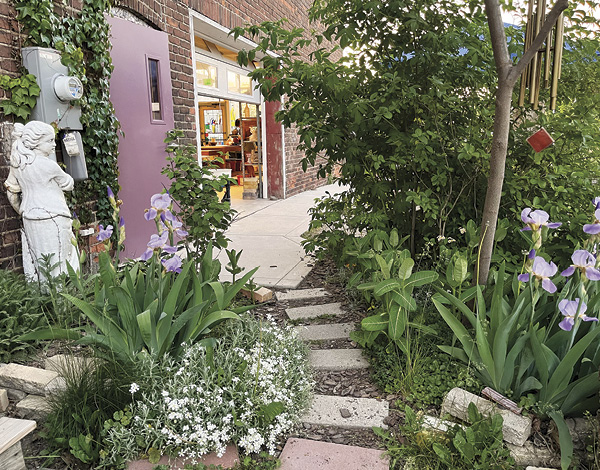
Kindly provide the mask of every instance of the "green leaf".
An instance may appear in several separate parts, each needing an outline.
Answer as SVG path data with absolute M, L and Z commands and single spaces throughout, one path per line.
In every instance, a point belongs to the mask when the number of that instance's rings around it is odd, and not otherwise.
M 572 438 L 562 412 L 558 411 L 552 411 L 547 414 L 555 423 L 558 431 L 561 457 L 561 466 L 562 470 L 568 470 L 569 466 L 570 466 L 573 454 L 573 445 Z
M 408 320 L 407 316 L 406 311 L 396 304 L 391 306 L 389 310 L 389 319 L 388 334 L 390 338 L 395 341 L 399 340 L 404 334 Z
M 399 269 L 398 276 L 400 280 L 408 280 L 411 275 L 414 264 L 414 260 L 412 258 L 408 258 L 403 260 L 401 265 Z
M 382 331 L 388 329 L 389 318 L 389 314 L 377 314 L 364 318 L 361 322 L 361 326 L 363 330 L 371 332 L 378 331 Z

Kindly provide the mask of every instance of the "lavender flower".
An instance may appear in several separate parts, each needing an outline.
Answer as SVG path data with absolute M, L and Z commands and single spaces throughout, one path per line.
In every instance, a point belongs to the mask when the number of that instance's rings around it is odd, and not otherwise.
M 548 263 L 541 256 L 536 256 L 534 260 L 531 274 L 535 277 L 536 280 L 541 281 L 542 287 L 545 290 L 550 293 L 556 292 L 557 288 L 549 278 L 556 274 L 558 267 L 552 262 Z M 528 282 L 530 278 L 530 273 L 525 273 L 518 276 L 518 280 L 522 282 Z
M 161 261 L 167 272 L 172 272 L 179 273 L 183 270 L 181 268 L 182 264 L 182 260 L 179 256 L 175 255 L 174 256 L 168 259 L 162 259 Z
M 595 207 L 595 211 L 596 210 L 600 209 L 600 197 L 596 197 L 595 199 L 594 197 L 593 203 Z
M 576 250 L 572 256 L 573 264 L 561 273 L 562 276 L 569 277 L 574 273 L 576 268 L 579 268 L 583 276 L 588 279 L 596 281 L 600 279 L 600 272 L 595 268 L 596 258 L 592 254 L 585 250 Z
M 587 306 L 582 300 L 580 306 L 580 299 L 578 298 L 572 301 L 565 299 L 559 302 L 559 310 L 565 317 L 559 324 L 560 328 L 566 331 L 571 331 L 574 325 L 575 317 L 579 318 L 583 321 L 598 321 L 598 318 L 592 317 L 588 317 L 585 313 Z
M 112 235 L 113 231 L 113 225 L 108 225 L 105 230 L 103 226 L 104 225 L 100 224 L 99 225 L 99 231 L 97 237 L 98 242 L 102 242 L 109 239 Z
M 149 221 L 155 219 L 157 215 L 161 214 L 166 211 L 168 212 L 173 200 L 171 198 L 168 193 L 159 193 L 155 194 L 151 197 L 151 208 L 146 211 L 144 215 L 145 219 Z
M 548 222 L 549 217 L 548 213 L 542 210 L 533 210 L 530 208 L 525 208 L 521 214 L 521 220 L 527 225 L 521 231 L 527 231 L 531 230 L 536 231 L 540 230 L 542 226 L 546 226 L 549 228 L 556 228 L 560 227 L 563 223 L 554 223 Z
M 586 233 L 591 235 L 595 235 L 600 233 L 600 209 L 596 209 L 595 212 L 595 219 L 593 223 L 584 225 L 583 230 Z

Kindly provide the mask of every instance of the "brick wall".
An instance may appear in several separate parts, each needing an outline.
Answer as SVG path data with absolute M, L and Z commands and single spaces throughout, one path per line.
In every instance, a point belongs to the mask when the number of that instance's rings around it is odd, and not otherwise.
M 184 130 L 188 143 L 195 144 L 194 72 L 191 55 L 189 7 L 227 28 L 231 28 L 245 24 L 287 18 L 293 26 L 308 28 L 307 12 L 311 4 L 310 0 L 238 0 L 234 2 L 226 0 L 115 0 L 114 6 L 125 9 L 154 27 L 169 34 L 169 46 L 175 123 L 177 128 Z M 18 75 L 21 63 L 20 50 L 23 45 L 25 37 L 20 29 L 13 6 L 5 0 L 0 0 L 0 74 Z M 0 193 L 0 268 L 17 269 L 21 266 L 19 232 L 20 220 L 9 204 L 3 189 Z M 305 175 L 300 166 L 301 153 L 296 150 L 297 134 L 288 128 L 285 132 L 285 142 L 287 182 L 286 194 L 289 196 L 325 183 L 315 179 L 316 169 L 310 169 Z M 0 115 L 0 183 L 8 176 L 8 162 L 10 146 L 6 144 L 10 132 L 12 120 Z M 56 8 L 65 8 L 66 14 L 75 14 L 81 8 L 82 0 L 67 0 L 66 4 L 56 0 Z M 0 89 L 0 99 L 5 96 Z

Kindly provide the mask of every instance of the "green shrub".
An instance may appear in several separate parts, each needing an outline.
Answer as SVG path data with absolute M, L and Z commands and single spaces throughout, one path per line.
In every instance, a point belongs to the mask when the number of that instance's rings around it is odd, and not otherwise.
M 489 418 L 484 418 L 477 410 L 474 404 L 470 404 L 468 411 L 470 424 L 463 427 L 457 425 L 450 428 L 445 434 L 434 431 L 427 431 L 422 429 L 422 419 L 418 417 L 410 407 L 405 407 L 405 424 L 400 430 L 407 444 L 400 444 L 395 437 L 381 430 L 376 431 L 385 441 L 392 460 L 390 467 L 394 469 L 429 470 L 507 470 L 515 468 L 515 462 L 510 456 L 509 450 L 504 446 L 502 430 L 502 418 L 499 414 Z

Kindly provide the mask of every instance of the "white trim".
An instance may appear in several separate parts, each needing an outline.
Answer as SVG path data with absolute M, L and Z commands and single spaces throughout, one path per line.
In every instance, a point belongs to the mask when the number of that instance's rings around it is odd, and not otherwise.
M 263 98 L 261 93 L 260 116 L 261 114 L 261 138 L 262 168 L 263 197 L 263 198 L 267 200 L 269 196 L 268 192 L 267 177 L 267 156 L 266 133 L 266 106 Z
M 196 58 L 195 47 L 191 47 L 193 70 L 192 75 L 193 79 L 194 93 L 194 112 L 196 128 L 196 139 L 197 157 L 200 167 L 202 167 L 201 145 L 200 130 L 200 119 L 197 100 L 198 94 L 198 89 L 197 85 L 195 63 L 196 65 Z M 194 38 L 193 17 L 193 10 L 189 10 L 191 45 L 193 45 L 195 40 Z
M 287 175 L 286 158 L 285 135 L 285 127 L 280 123 L 278 124 L 281 126 L 282 146 L 282 162 L 283 184 L 283 198 L 286 199 L 287 195 Z

